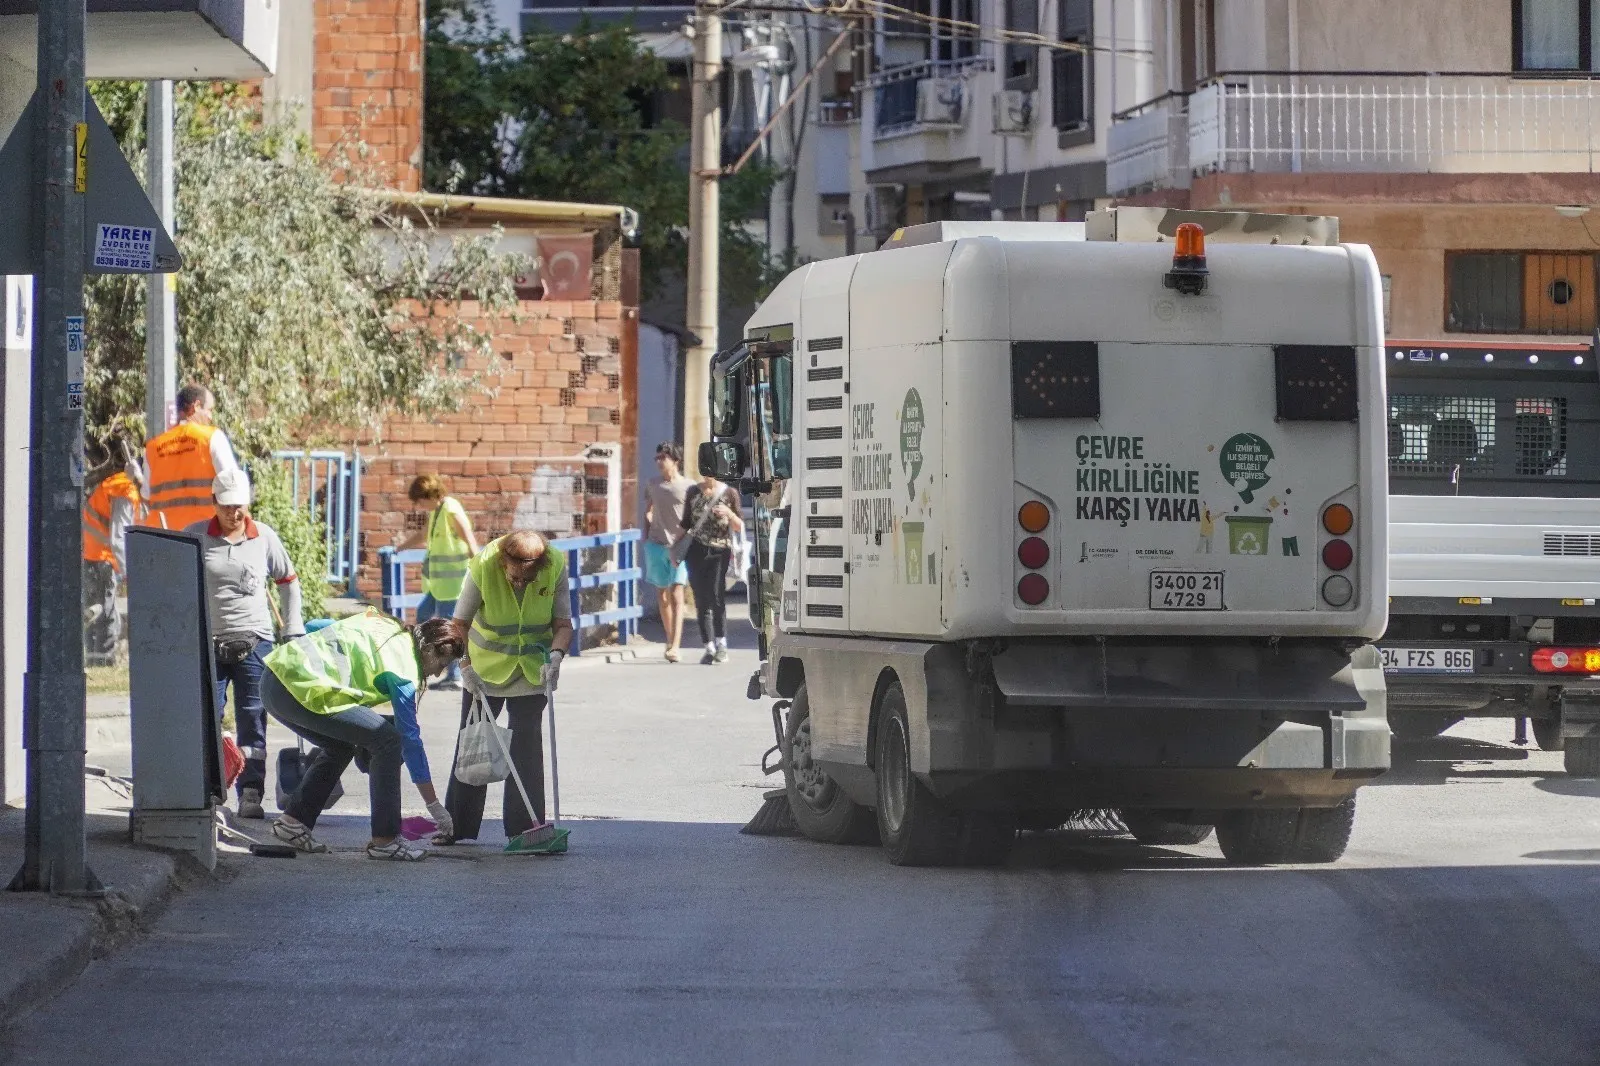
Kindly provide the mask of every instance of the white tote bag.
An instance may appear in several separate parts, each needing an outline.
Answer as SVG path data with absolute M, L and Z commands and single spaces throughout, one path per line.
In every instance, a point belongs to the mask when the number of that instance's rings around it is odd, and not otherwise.
M 511 730 L 496 724 L 486 699 L 480 694 L 475 694 L 473 706 L 458 736 L 457 750 L 454 774 L 457 780 L 468 786 L 483 786 L 505 780 L 511 772 L 508 754 Z

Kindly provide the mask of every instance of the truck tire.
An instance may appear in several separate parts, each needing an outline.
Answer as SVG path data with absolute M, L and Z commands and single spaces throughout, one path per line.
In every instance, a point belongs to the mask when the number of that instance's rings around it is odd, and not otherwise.
M 1600 777 L 1600 737 L 1592 736 L 1566 738 L 1564 750 L 1564 768 L 1568 775 L 1587 778 Z
M 1242 865 L 1267 865 L 1301 863 L 1327 863 L 1336 861 L 1346 850 L 1353 826 L 1355 801 L 1353 796 L 1340 805 L 1330 808 L 1296 808 L 1230 811 L 1216 825 L 1218 845 L 1229 862 Z
M 908 716 L 903 692 L 897 680 L 887 687 L 880 702 L 875 763 L 878 799 L 876 815 L 879 839 L 891 864 L 913 866 L 995 866 L 1004 862 L 1016 837 L 1016 816 L 953 810 L 937 798 L 910 770 Z
M 1120 811 L 1121 821 L 1139 843 L 1151 846 L 1187 846 L 1200 844 L 1212 835 L 1213 825 L 1180 820 L 1171 816 L 1180 812 L 1146 809 L 1129 809 Z
M 1427 713 L 1391 712 L 1389 721 L 1392 734 L 1397 738 L 1409 740 L 1426 739 L 1438 736 L 1462 720 L 1461 716 L 1444 713 Z
M 786 725 L 783 764 L 786 790 L 790 809 L 802 834 L 813 841 L 835 844 L 872 843 L 874 829 L 872 812 L 852 801 L 824 771 L 813 763 L 811 756 L 809 705 L 806 687 L 802 682 L 792 701 Z

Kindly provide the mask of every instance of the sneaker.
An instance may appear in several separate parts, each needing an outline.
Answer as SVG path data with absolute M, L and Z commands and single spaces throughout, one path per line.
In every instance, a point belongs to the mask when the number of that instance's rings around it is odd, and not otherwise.
M 402 838 L 398 837 L 386 845 L 379 846 L 371 843 L 367 845 L 366 852 L 369 859 L 410 862 L 422 861 L 429 854 L 426 849 L 413 847 Z
M 262 793 L 260 789 L 252 788 L 245 788 L 241 793 L 237 805 L 237 813 L 240 818 L 259 820 L 264 819 L 264 810 L 262 802 Z
M 301 852 L 309 854 L 324 854 L 330 852 L 328 846 L 314 839 L 309 828 L 301 824 L 288 822 L 283 816 L 272 824 L 271 831 L 273 836 Z
M 700 660 L 700 665 L 712 665 L 717 661 L 715 653 L 708 649 L 702 656 Z
M 714 662 L 719 664 L 727 662 L 729 657 L 728 649 L 724 646 L 719 646 L 716 650 L 714 656 Z

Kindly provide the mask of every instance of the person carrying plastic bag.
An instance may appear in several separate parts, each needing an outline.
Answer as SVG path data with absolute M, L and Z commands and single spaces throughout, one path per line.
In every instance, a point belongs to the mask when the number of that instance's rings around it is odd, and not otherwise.
M 462 728 L 466 727 L 472 715 L 476 692 L 483 693 L 493 717 L 505 710 L 511 731 L 510 759 L 528 790 L 536 810 L 530 812 L 517 789 L 506 788 L 503 809 L 504 828 L 508 841 L 546 823 L 542 716 L 573 635 L 566 556 L 535 532 L 515 531 L 491 542 L 472 561 L 456 607 L 455 622 L 468 627 L 468 653 L 463 662 Z M 454 826 L 442 825 L 432 841 L 441 846 L 478 838 L 486 799 L 486 786 L 464 784 L 453 771 L 444 803 Z
M 320 749 L 272 830 L 275 837 L 305 853 L 323 853 L 329 849 L 311 835 L 330 793 L 359 749 L 365 752 L 371 801 L 371 839 L 366 848 L 369 858 L 417 862 L 428 853 L 401 840 L 400 768 L 404 764 L 436 823 L 447 832 L 452 821 L 434 790 L 416 716 L 417 699 L 426 677 L 441 674 L 466 651 L 462 628 L 451 619 L 431 619 L 414 628 L 372 609 L 318 629 L 281 646 L 266 657 L 262 693 L 267 713 Z M 373 709 L 386 701 L 393 706 L 393 718 L 380 715 Z

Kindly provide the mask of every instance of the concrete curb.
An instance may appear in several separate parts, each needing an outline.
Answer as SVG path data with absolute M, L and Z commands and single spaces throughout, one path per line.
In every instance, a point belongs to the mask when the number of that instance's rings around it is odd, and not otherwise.
M 39 894 L 10 894 L 0 902 L 0 924 L 7 926 L 8 954 L 15 964 L 0 968 L 0 1031 L 70 988 L 93 960 L 108 956 L 151 928 L 177 892 L 191 884 L 229 876 L 235 868 L 220 863 L 216 872 L 206 871 L 190 854 L 146 849 L 107 840 L 103 830 L 91 839 L 90 864 L 109 888 L 103 898 L 75 900 Z

